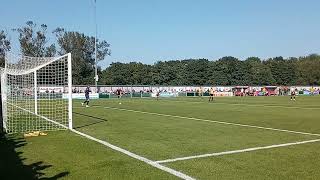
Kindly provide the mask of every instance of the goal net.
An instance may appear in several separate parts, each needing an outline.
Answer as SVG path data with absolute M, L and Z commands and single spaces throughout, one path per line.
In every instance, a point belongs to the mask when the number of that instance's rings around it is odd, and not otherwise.
M 34 57 L 7 55 L 6 57 L 5 68 L 1 70 L 1 93 L 2 99 L 3 127 L 7 133 L 13 133 L 37 131 L 48 131 L 72 128 L 72 86 L 71 63 L 71 53 L 58 57 Z

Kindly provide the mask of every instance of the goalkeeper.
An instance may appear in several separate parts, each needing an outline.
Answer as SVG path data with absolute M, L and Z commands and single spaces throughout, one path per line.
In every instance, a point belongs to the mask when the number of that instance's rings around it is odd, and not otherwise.
M 89 99 L 89 94 L 91 91 L 89 86 L 88 86 L 85 91 L 85 101 L 82 103 L 82 107 L 85 103 L 87 108 L 88 106 L 89 108 L 89 103 L 90 97 Z

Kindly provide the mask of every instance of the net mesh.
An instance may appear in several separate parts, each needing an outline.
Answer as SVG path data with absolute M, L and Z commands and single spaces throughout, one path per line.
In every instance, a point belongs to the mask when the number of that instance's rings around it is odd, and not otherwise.
M 3 93 L 4 109 L 3 109 L 5 116 L 4 120 L 5 128 L 8 133 L 12 133 L 38 131 L 49 131 L 69 128 L 69 104 L 70 102 L 68 98 L 69 78 L 68 64 L 70 60 L 69 54 L 57 58 L 47 57 L 37 57 L 15 56 L 11 55 L 6 57 L 6 66 L 3 75 L 2 89 Z

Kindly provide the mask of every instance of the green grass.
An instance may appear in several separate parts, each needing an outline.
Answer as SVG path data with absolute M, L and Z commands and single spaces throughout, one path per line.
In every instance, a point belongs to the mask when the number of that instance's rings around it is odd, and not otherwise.
M 0 152 L 2 154 L 0 164 L 0 180 L 13 179 L 55 179 L 59 178 L 64 179 L 138 179 L 178 179 L 150 166 L 107 148 L 96 143 L 67 131 L 61 131 L 59 132 L 52 132 L 47 136 L 24 139 L 18 135 L 14 136 L 10 135 L 5 138 L 1 139 Z
M 161 99 L 157 102 L 153 99 L 121 99 L 122 104 L 116 99 L 92 100 L 89 108 L 81 107 L 81 101 L 74 101 L 74 128 L 79 131 L 108 142 L 154 161 L 189 156 L 264 146 L 316 139 L 320 139 L 316 136 L 298 134 L 222 124 L 200 121 L 196 120 L 220 121 L 320 134 L 320 96 L 306 97 L 298 97 L 296 102 L 290 101 L 288 97 L 234 97 L 216 98 L 214 102 L 208 103 L 206 98 L 183 98 Z M 1 155 L 8 154 L 0 162 L 0 179 L 34 179 L 34 177 L 42 178 L 63 179 L 176 179 L 176 177 L 130 157 L 68 131 L 60 131 L 56 132 L 49 132 L 49 136 L 21 139 L 19 135 L 8 135 L 1 139 L 0 150 Z M 320 153 L 320 142 L 307 144 L 212 157 L 194 159 L 162 164 L 198 179 L 320 179 Z M 120 108 L 124 110 L 109 109 L 104 107 Z
M 295 179 L 304 179 L 302 180 L 310 179 L 314 180 L 319 179 L 320 175 L 319 167 L 320 163 L 320 156 L 319 152 L 320 144 L 309 144 L 297 146 L 287 147 L 269 150 L 265 150 L 253 152 L 215 157 L 204 158 L 170 163 L 169 166 L 178 170 L 181 170 L 186 173 L 190 174 L 199 179 L 241 179 L 245 180 L 250 179 L 270 179 L 274 180 Z

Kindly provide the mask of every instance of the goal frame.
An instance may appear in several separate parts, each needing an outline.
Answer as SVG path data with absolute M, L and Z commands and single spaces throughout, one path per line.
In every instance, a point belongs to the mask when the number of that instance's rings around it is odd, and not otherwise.
M 38 117 L 52 122 L 64 128 L 65 129 L 73 129 L 72 103 L 72 64 L 71 53 L 67 53 L 67 54 L 60 56 L 56 57 L 52 57 L 52 60 L 49 61 L 33 68 L 22 73 L 10 72 L 8 71 L 7 62 L 7 58 L 6 61 L 4 70 L 3 67 L 0 72 L 1 82 L 0 91 L 1 89 L 1 108 L 2 118 L 0 118 L 0 125 L 2 125 L 2 130 L 6 133 L 10 133 L 8 128 L 7 125 L 8 120 L 7 115 L 8 117 L 7 102 L 7 91 L 8 87 L 7 80 L 7 75 L 24 75 L 28 74 L 33 73 L 33 79 L 34 105 L 34 112 L 29 112 L 31 113 Z M 65 126 L 48 118 L 39 114 L 38 113 L 38 105 L 39 101 L 38 94 L 39 87 L 38 86 L 38 82 L 37 71 L 53 63 L 62 59 L 67 57 L 67 86 L 65 86 L 67 90 L 67 93 L 62 93 L 67 95 L 68 107 L 65 109 L 68 109 L 68 126 Z M 33 57 L 36 58 L 46 58 L 44 57 Z M 0 131 L 1 133 L 1 128 Z

